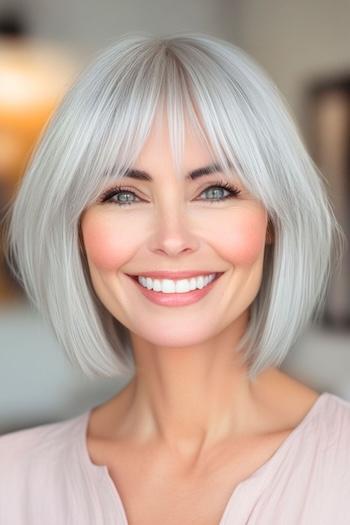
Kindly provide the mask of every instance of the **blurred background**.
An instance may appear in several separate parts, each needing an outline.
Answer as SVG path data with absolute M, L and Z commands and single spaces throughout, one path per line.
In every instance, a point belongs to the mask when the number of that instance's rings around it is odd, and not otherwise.
M 282 2 L 275 0 L 155 0 L 142 1 L 94 0 L 0 0 L 0 215 L 13 195 L 22 177 L 30 154 L 46 122 L 77 73 L 99 51 L 124 32 L 139 30 L 152 32 L 156 34 L 177 31 L 201 31 L 231 41 L 245 50 L 262 65 L 278 86 L 312 156 L 326 178 L 328 189 L 337 217 L 349 240 L 350 236 L 350 51 L 349 41 L 350 5 L 349 0 L 297 0 Z M 69 365 L 52 332 L 29 303 L 7 268 L 0 243 L 0 434 L 27 427 L 72 417 L 113 396 L 129 379 L 124 382 L 114 379 L 91 380 Z M 320 392 L 329 391 L 350 401 L 350 256 L 347 248 L 341 268 L 332 278 L 324 316 L 318 324 L 314 323 L 291 350 L 280 369 Z

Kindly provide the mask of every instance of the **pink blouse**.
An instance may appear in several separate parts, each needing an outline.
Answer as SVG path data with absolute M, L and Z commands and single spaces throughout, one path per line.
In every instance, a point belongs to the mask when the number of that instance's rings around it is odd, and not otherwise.
M 218 525 L 350 525 L 350 402 L 328 392 L 323 392 L 300 423 L 287 437 L 270 458 L 251 475 L 239 483 L 233 491 Z M 128 525 L 126 513 L 118 491 L 109 474 L 107 466 L 99 466 L 92 463 L 87 449 L 86 436 L 87 425 L 91 409 L 78 416 L 60 422 L 47 424 L 13 432 L 0 436 L 0 525 Z

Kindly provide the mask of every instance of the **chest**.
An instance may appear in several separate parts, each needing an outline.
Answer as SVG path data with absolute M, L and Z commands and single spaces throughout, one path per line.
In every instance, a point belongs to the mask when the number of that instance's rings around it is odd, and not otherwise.
M 270 458 L 290 432 L 281 432 L 243 446 L 230 448 L 214 452 L 206 458 L 206 462 L 198 473 L 189 475 L 183 473 L 173 461 L 150 452 L 139 455 L 126 450 L 117 454 L 118 462 L 112 460 L 106 462 L 109 475 L 122 502 L 127 519 L 127 525 L 178 525 L 182 523 L 197 525 L 219 525 L 233 493 L 239 484 L 248 478 Z
M 122 501 L 129 525 L 165 525 L 178 525 L 182 523 L 197 525 L 218 525 L 234 487 L 235 479 L 230 483 L 216 476 L 202 481 L 196 484 L 182 481 L 151 479 L 139 472 L 137 481 L 126 476 L 121 479 L 120 472 L 115 472 L 110 468 L 109 473 L 116 487 Z

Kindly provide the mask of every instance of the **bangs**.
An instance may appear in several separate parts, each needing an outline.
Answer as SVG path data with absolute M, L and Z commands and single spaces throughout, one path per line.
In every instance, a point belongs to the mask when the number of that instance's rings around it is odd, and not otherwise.
M 215 73 L 216 63 L 203 53 L 200 61 L 196 55 L 192 57 L 193 63 L 174 45 L 170 51 L 165 44 L 156 42 L 123 67 L 105 71 L 103 76 L 96 72 L 90 77 L 94 79 L 94 89 L 87 83 L 79 89 L 85 102 L 81 117 L 84 121 L 85 153 L 80 143 L 80 154 L 81 160 L 77 176 L 72 178 L 71 190 L 76 197 L 76 212 L 71 219 L 74 223 L 83 209 L 90 205 L 108 182 L 120 179 L 135 163 L 145 143 L 153 125 L 166 121 L 176 177 L 183 176 L 182 167 L 186 126 L 190 126 L 191 130 L 208 150 L 213 162 L 218 162 L 227 177 L 234 177 L 259 198 L 252 181 L 242 173 L 241 167 L 244 156 L 240 159 L 234 148 L 235 136 L 242 136 L 245 127 L 237 124 L 243 120 L 239 116 L 239 107 L 222 107 L 222 99 L 230 100 L 229 85 L 224 88 L 219 70 Z M 86 190 L 81 200 L 82 183 Z M 110 55 L 108 51 L 99 58 L 103 63 L 103 56 Z M 208 79 L 208 69 L 214 71 Z M 167 119 L 160 119 L 165 114 Z

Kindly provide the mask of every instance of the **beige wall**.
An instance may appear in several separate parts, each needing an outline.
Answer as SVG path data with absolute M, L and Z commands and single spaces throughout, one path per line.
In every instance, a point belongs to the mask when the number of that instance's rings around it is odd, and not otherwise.
M 350 20 L 350 0 L 344 0 L 292 0 L 288 1 L 274 0 L 222 0 L 222 9 L 226 15 L 223 29 L 228 38 L 251 54 L 270 74 L 286 98 L 300 124 L 303 120 L 303 105 L 302 98 L 304 85 L 316 76 L 350 69 L 350 40 L 349 36 Z
M 21 4 L 35 35 L 54 39 L 73 47 L 81 49 L 82 53 L 89 53 L 107 44 L 124 32 L 139 30 L 160 33 L 176 31 L 196 30 L 221 35 L 222 31 L 224 16 L 221 11 L 220 1 L 214 0 L 106 0 L 16 0 Z M 14 0 L 7 0 L 9 3 Z

